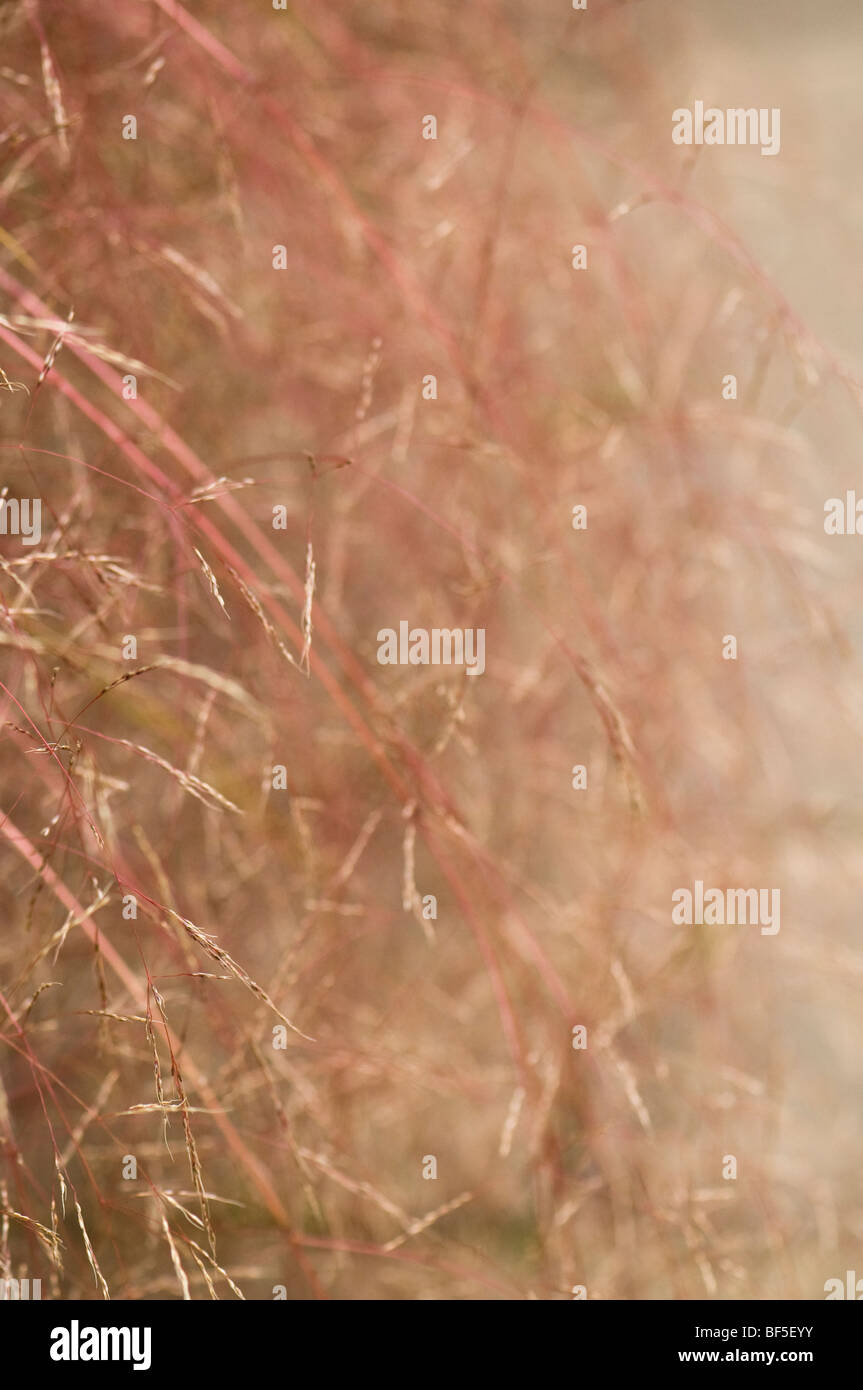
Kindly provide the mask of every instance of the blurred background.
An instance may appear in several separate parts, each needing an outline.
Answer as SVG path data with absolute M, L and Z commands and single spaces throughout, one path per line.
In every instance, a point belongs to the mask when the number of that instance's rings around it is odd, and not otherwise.
M 0 486 L 44 505 L 40 545 L 0 535 L 2 836 L 0 979 L 0 1277 L 42 1277 L 43 1297 L 371 1299 L 589 1299 L 813 1298 L 860 1263 L 861 897 L 860 538 L 824 535 L 824 502 L 857 486 L 861 396 L 857 62 L 863 17 L 852 3 L 599 3 L 577 13 L 562 2 L 319 4 L 4 0 L 0 73 Z M 696 102 L 781 109 L 781 152 L 672 144 L 671 111 Z M 699 879 L 709 886 L 781 889 L 781 930 L 672 925 L 670 893 Z M 377 665 L 378 630 L 411 625 L 486 629 L 486 670 Z

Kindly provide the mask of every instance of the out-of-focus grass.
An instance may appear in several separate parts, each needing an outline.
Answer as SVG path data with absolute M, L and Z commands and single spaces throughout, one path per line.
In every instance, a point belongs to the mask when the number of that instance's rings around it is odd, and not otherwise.
M 44 498 L 43 544 L 1 538 L 4 864 L 0 950 L 3 1206 L 11 1218 L 0 1273 L 42 1275 L 56 1297 L 98 1297 L 71 1193 L 112 1297 L 180 1297 L 160 1214 L 164 1213 L 195 1297 L 235 1296 L 222 1271 L 249 1297 L 415 1298 L 589 1297 L 815 1297 L 851 1257 L 861 1220 L 848 1099 L 860 1084 L 850 1002 L 862 964 L 852 936 L 859 865 L 847 787 L 858 736 L 842 579 L 847 553 L 823 541 L 822 498 L 842 490 L 818 459 L 821 438 L 843 439 L 858 406 L 843 365 L 819 349 L 733 229 L 719 222 L 725 185 L 672 147 L 667 126 L 691 37 L 675 28 L 660 62 L 638 7 L 568 16 L 556 6 L 352 10 L 68 3 L 8 6 L 4 83 L 0 367 L 30 389 L 3 397 L 3 478 L 13 495 Z M 669 894 L 694 880 L 782 886 L 783 931 L 674 929 Z M 377 632 L 405 617 L 418 626 L 485 627 L 488 671 L 377 666 Z M 276 1012 L 184 929 L 176 914 L 210 937 L 303 1033 L 272 1049 Z M 299 659 L 309 540 L 316 565 L 310 679 L 277 650 Z M 407 886 L 439 902 L 432 934 L 402 903 Z M 221 477 L 254 482 L 211 501 L 190 501 L 192 488 Z M 38 389 L 39 367 L 71 308 L 74 331 Z M 149 1010 L 164 1098 L 188 1097 L 164 1130 L 157 1099 Z M 237 805 L 240 814 L 195 799 L 191 774 Z M 721 379 L 736 372 L 742 399 L 722 402 Z M 140 401 L 124 402 L 119 381 L 134 369 Z M 720 660 L 726 632 L 738 635 L 740 661 Z M 572 764 L 589 767 L 588 791 L 570 789 Z M 575 503 L 589 505 L 588 531 L 570 529 Z M 588 271 L 570 269 L 576 242 L 589 245 Z M 739 1158 L 738 1182 L 721 1181 L 726 1153 Z M 425 114 L 437 114 L 438 141 L 420 139 Z M 576 1023 L 589 1026 L 586 1053 L 569 1044 Z M 271 269 L 275 244 L 288 246 L 288 271 Z M 138 140 L 120 138 L 127 113 L 138 116 Z M 137 636 L 137 660 L 122 661 L 124 635 Z M 287 790 L 272 790 L 273 765 L 286 766 Z M 192 1182 L 190 1135 L 206 1194 Z

